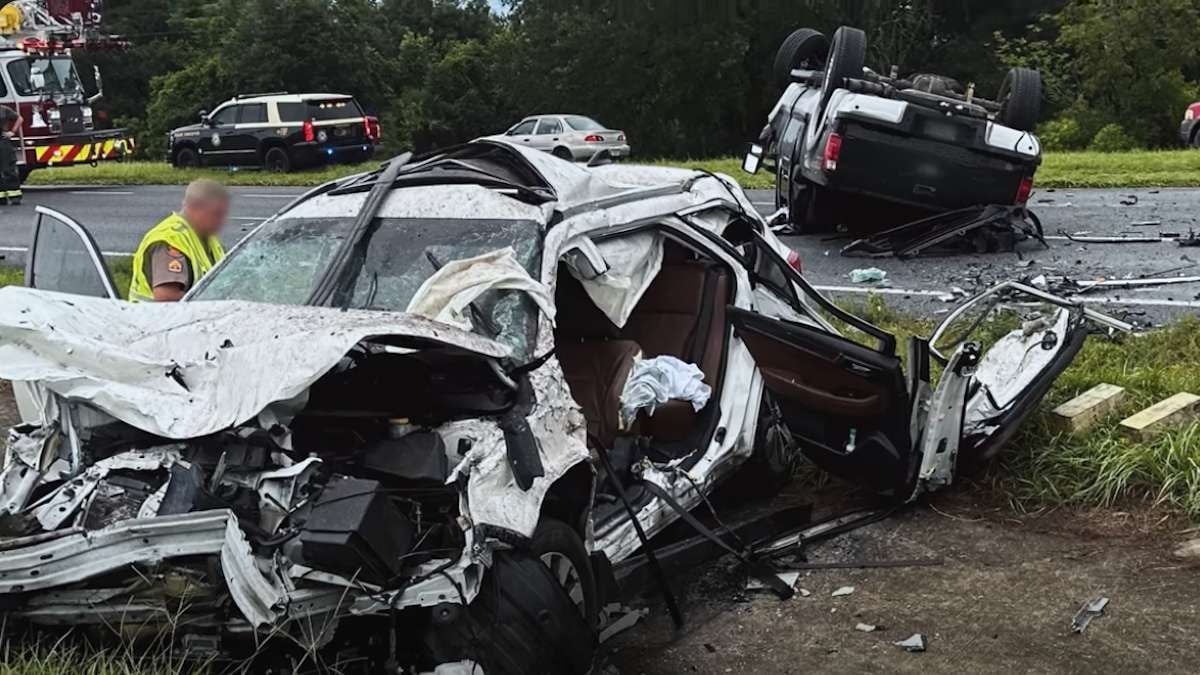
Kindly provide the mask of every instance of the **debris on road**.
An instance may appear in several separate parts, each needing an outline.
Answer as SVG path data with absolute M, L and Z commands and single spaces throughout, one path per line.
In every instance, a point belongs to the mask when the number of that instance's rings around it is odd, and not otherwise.
M 856 588 L 853 586 L 844 586 L 839 588 L 832 592 L 831 597 L 837 597 L 849 595 L 855 592 Z
M 926 643 L 924 634 L 917 633 L 904 640 L 894 642 L 893 644 L 902 648 L 906 651 L 912 653 L 917 653 L 926 651 Z
M 1180 544 L 1172 553 L 1173 557 L 1178 559 L 1196 561 L 1200 560 L 1200 539 L 1193 539 Z
M 855 629 L 862 632 L 874 632 L 879 630 L 879 626 L 871 624 L 861 623 L 856 624 Z
M 1104 596 L 1100 596 L 1083 605 L 1073 618 L 1071 626 L 1074 633 L 1083 633 L 1093 619 L 1103 615 L 1106 607 L 1109 602 L 1109 598 Z
M 878 268 L 859 268 L 851 271 L 849 276 L 853 283 L 883 282 L 886 278 L 887 272 Z
M 608 618 L 608 623 L 601 631 L 598 637 L 598 642 L 603 643 L 634 626 L 650 614 L 649 608 L 634 609 L 615 602 L 605 608 L 605 613 Z
M 800 575 L 800 571 L 786 571 L 778 573 L 778 576 L 785 584 L 794 589 Z M 754 577 L 749 577 L 744 590 L 773 590 L 761 580 Z M 803 596 L 809 593 L 801 589 Z
M 1156 227 L 1161 226 L 1162 222 L 1161 220 L 1148 220 L 1146 221 L 1139 221 L 1131 222 L 1130 225 L 1132 227 Z
M 1189 422 L 1200 414 L 1200 397 L 1190 393 L 1182 392 L 1157 403 L 1119 422 L 1119 429 L 1125 436 L 1145 442 L 1151 440 L 1159 435 L 1169 427 Z
M 1120 204 L 1124 206 L 1133 206 L 1138 204 L 1139 200 L 1137 195 L 1130 195 L 1126 198 L 1120 200 Z
M 1039 241 L 1047 248 L 1042 225 L 1037 216 L 1023 206 L 990 205 L 981 207 L 973 207 L 936 215 L 886 230 L 867 238 L 857 240 L 844 247 L 841 252 L 845 256 L 860 254 L 873 257 L 913 258 L 927 252 L 944 249 L 963 250 L 979 253 L 1014 251 L 1016 243 L 1032 238 Z

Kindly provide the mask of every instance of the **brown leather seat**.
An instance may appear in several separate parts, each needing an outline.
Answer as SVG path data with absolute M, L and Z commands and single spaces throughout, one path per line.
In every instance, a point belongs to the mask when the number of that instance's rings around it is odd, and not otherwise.
M 622 431 L 620 421 L 620 398 L 634 363 L 642 350 L 636 342 L 620 339 L 620 331 L 592 301 L 579 281 L 572 277 L 564 266 L 560 266 L 556 291 L 557 322 L 555 334 L 557 356 L 568 384 L 587 421 L 589 436 L 606 448 L 612 448 L 616 436 Z
M 729 272 L 722 266 L 686 258 L 678 247 L 669 244 L 663 267 L 633 312 L 621 335 L 639 344 L 645 358 L 668 355 L 699 366 L 714 393 L 709 405 L 714 405 L 719 392 L 727 330 L 726 308 L 731 298 L 732 285 Z M 662 441 L 683 441 L 694 431 L 701 413 L 696 413 L 689 402 L 672 401 L 656 409 L 653 415 L 641 414 L 640 429 L 642 434 Z

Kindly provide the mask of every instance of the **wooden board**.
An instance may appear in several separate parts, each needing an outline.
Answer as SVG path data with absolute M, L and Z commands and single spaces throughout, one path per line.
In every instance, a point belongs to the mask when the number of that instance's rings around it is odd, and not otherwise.
M 1184 392 L 1175 395 L 1139 412 L 1120 423 L 1121 431 L 1129 437 L 1143 441 L 1150 441 L 1172 425 L 1182 424 L 1195 419 L 1200 408 L 1200 396 Z
M 1125 389 L 1119 386 L 1102 383 L 1084 392 L 1067 402 L 1057 407 L 1052 413 L 1055 426 L 1073 433 L 1078 433 L 1089 429 L 1106 416 L 1115 411 L 1125 396 Z

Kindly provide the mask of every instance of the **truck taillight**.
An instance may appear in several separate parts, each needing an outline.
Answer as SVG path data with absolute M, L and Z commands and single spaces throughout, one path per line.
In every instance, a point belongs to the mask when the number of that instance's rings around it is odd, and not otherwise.
M 798 273 L 803 273 L 800 255 L 795 250 L 789 249 L 787 260 L 788 265 Z
M 590 134 L 585 137 L 585 142 L 593 143 L 598 142 L 603 142 L 604 140 L 603 136 L 596 134 Z
M 367 139 L 373 141 L 378 142 L 381 138 L 381 125 L 377 118 L 371 117 L 364 117 L 364 132 Z
M 313 121 L 310 119 L 304 121 L 303 126 L 304 141 L 310 143 L 315 141 L 315 131 Z
M 823 170 L 831 172 L 836 171 L 844 138 L 836 132 L 829 135 L 824 151 L 822 166 Z
M 1015 204 L 1023 204 L 1027 203 L 1032 194 L 1034 182 L 1032 177 L 1024 177 L 1019 184 L 1015 197 Z

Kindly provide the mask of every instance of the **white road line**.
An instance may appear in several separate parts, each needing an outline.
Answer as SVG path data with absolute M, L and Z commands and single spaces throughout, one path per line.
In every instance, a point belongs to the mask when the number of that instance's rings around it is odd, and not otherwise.
M 1187 308 L 1200 308 L 1200 301 L 1194 300 L 1178 300 L 1150 298 L 1131 299 L 1127 297 L 1118 298 L 1103 296 L 1076 295 L 1067 297 L 1068 300 L 1080 302 L 1084 304 L 1139 306 L 1153 306 Z M 843 293 L 867 295 L 874 294 L 887 295 L 931 297 L 939 298 L 946 297 L 955 297 L 950 292 L 944 291 L 882 287 L 877 288 L 869 287 L 865 288 L 844 286 L 819 286 L 813 286 L 819 291 L 827 293 Z M 949 306 L 955 303 L 947 302 Z
M 81 190 L 76 191 L 70 191 L 69 194 L 76 195 L 86 195 L 91 196 L 95 195 L 104 196 L 129 196 L 135 193 L 131 191 L 103 191 Z
M 131 252 L 101 251 L 101 255 L 108 257 L 131 257 L 135 254 Z M 26 247 L 18 247 L 0 246 L 0 252 L 23 253 L 27 253 L 29 249 Z

